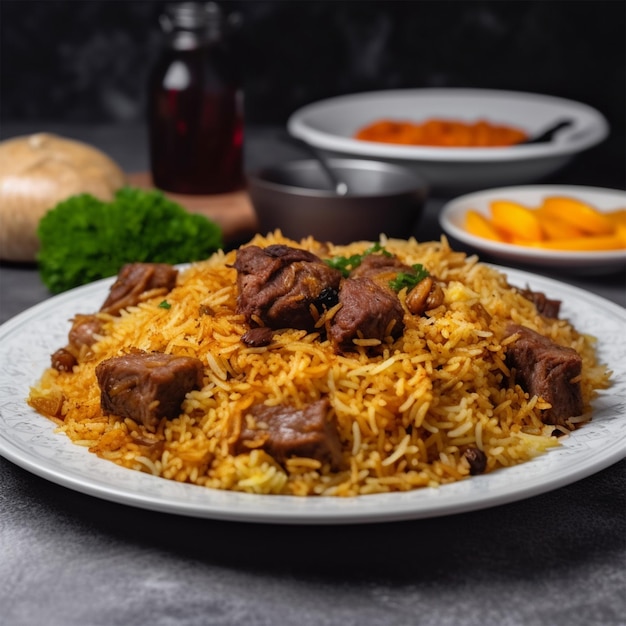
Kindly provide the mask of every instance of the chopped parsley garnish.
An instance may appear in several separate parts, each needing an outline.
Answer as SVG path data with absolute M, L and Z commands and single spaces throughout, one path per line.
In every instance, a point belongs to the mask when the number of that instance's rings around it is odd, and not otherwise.
M 361 254 L 356 254 L 349 257 L 339 256 L 326 260 L 326 264 L 333 268 L 338 269 L 344 277 L 348 277 L 350 273 L 358 267 L 366 256 L 376 252 L 380 252 L 384 255 L 389 256 L 393 256 L 379 243 L 377 242 Z
M 429 276 L 429 271 L 420 264 L 412 265 L 413 272 L 399 272 L 395 279 L 389 281 L 389 285 L 393 290 L 397 292 L 406 287 L 409 291 L 424 279 Z
M 166 309 L 170 309 L 171 308 L 171 304 L 166 300 L 164 300 L 157 306 L 160 308 Z

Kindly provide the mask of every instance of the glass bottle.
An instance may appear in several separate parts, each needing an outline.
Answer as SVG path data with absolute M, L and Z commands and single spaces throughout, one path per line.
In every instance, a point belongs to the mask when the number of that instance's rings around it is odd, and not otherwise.
M 243 95 L 236 67 L 223 32 L 223 16 L 218 4 L 185 2 L 168 6 L 160 21 L 166 37 L 166 44 L 152 71 L 149 82 L 148 113 L 151 171 L 154 185 L 161 190 L 184 194 L 216 194 L 234 191 L 243 187 Z

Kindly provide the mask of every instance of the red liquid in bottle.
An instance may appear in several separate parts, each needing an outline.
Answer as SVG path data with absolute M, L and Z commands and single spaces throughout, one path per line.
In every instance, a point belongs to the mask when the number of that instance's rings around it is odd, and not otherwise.
M 163 190 L 183 194 L 216 194 L 234 191 L 243 187 L 243 106 L 241 90 L 226 50 L 219 40 L 205 40 L 202 31 L 186 32 L 174 34 L 169 50 L 165 50 L 152 73 L 149 94 L 149 122 L 151 171 L 155 186 Z

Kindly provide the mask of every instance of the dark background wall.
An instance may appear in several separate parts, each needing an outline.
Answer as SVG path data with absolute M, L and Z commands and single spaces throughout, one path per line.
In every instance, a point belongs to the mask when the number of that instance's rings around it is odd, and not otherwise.
M 622 0 L 517 0 L 313 1 L 284 1 L 220 2 L 227 13 L 239 13 L 242 21 L 236 42 L 244 78 L 247 122 L 258 124 L 284 124 L 289 114 L 304 104 L 327 97 L 366 90 L 420 87 L 463 87 L 509 89 L 556 95 L 584 102 L 602 111 L 612 126 L 611 147 L 618 167 L 624 168 L 626 105 L 626 2 Z M 0 122 L 35 120 L 101 123 L 144 120 L 146 75 L 158 52 L 161 39 L 158 17 L 165 3 L 146 1 L 58 1 L 0 0 Z

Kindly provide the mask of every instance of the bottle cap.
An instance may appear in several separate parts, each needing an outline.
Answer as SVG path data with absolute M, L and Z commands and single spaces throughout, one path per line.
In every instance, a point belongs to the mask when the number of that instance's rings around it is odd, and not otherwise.
M 185 29 L 194 30 L 220 26 L 222 19 L 222 12 L 219 6 L 214 2 L 201 3 L 195 2 L 181 2 L 183 3 L 168 4 L 165 8 L 165 12 L 161 17 L 161 25 L 166 32 L 170 32 L 175 29 Z

